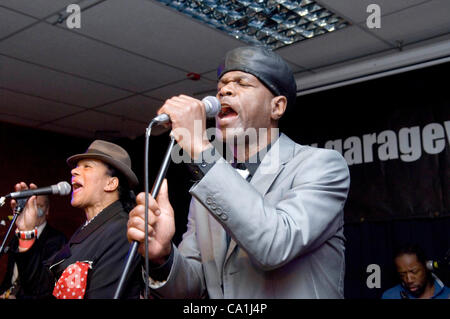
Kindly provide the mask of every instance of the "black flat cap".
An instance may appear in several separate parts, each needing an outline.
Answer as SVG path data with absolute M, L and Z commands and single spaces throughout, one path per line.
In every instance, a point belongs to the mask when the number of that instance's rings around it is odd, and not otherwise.
M 282 95 L 286 97 L 289 105 L 294 105 L 296 96 L 297 86 L 292 72 L 289 66 L 279 55 L 264 47 L 260 46 L 248 46 L 237 48 L 229 51 L 226 55 L 224 64 L 219 67 L 218 72 L 218 80 L 226 73 L 232 71 L 242 71 L 254 75 L 276 96 Z

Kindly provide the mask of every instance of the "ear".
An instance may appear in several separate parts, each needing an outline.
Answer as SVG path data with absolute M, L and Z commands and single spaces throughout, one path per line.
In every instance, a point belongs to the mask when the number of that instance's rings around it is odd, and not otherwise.
M 104 190 L 108 192 L 112 192 L 118 189 L 119 183 L 119 179 L 116 177 L 109 177 L 106 186 L 105 185 Z
M 281 118 L 285 111 L 287 106 L 287 98 L 284 96 L 277 96 L 272 99 L 271 104 L 271 119 L 275 121 L 277 121 Z

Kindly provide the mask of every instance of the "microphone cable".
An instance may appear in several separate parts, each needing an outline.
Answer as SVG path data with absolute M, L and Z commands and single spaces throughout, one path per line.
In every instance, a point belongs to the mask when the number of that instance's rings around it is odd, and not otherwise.
M 149 125 L 146 131 L 145 147 L 144 158 L 144 181 L 145 203 L 144 205 L 145 209 L 144 218 L 145 228 L 144 232 L 145 236 L 144 240 L 145 254 L 145 271 L 146 275 L 145 280 L 145 285 L 144 298 L 148 300 L 149 280 L 149 266 L 148 245 L 149 247 L 148 238 L 148 224 L 149 190 L 149 177 L 148 168 L 149 146 L 149 140 L 151 133 L 152 127 L 156 124 L 160 124 L 159 120 L 152 120 Z M 173 147 L 175 143 L 175 138 L 170 134 L 171 141 L 164 157 L 163 161 L 152 189 L 152 196 L 155 200 L 159 192 L 160 188 L 169 166 L 171 158 L 171 154 Z
M 144 221 L 145 227 L 144 231 L 145 267 L 145 285 L 144 298 L 148 300 L 149 282 L 149 270 L 148 249 L 149 245 L 148 240 L 148 207 L 149 195 L 148 168 L 149 146 L 149 140 L 153 126 L 169 122 L 171 118 L 166 114 L 160 114 L 151 121 L 146 130 L 145 139 L 144 164 L 144 182 L 145 202 L 144 206 L 145 210 L 144 215 Z M 174 137 L 170 133 L 170 143 L 165 155 L 163 161 L 152 189 L 152 196 L 155 200 L 158 193 L 162 182 L 168 169 L 172 150 L 176 141 Z M 134 240 L 130 248 L 124 270 L 120 279 L 118 286 L 114 295 L 114 299 L 118 299 L 120 295 L 123 286 L 133 258 L 138 248 L 139 243 Z M 208 96 L 201 100 L 203 101 L 207 117 L 215 116 L 220 112 L 221 106 L 217 98 L 212 96 Z
M 144 238 L 145 256 L 145 274 L 146 274 L 144 282 L 145 284 L 144 299 L 148 299 L 149 287 L 149 275 L 148 244 L 149 246 L 148 239 L 148 218 L 149 194 L 148 190 L 149 186 L 148 166 L 149 150 L 149 139 L 151 134 L 151 130 L 155 122 L 152 120 L 146 130 L 145 146 L 144 159 L 144 181 L 145 203 L 145 209 L 144 213 L 145 219 L 144 218 L 145 231 L 144 229 L 145 234 Z

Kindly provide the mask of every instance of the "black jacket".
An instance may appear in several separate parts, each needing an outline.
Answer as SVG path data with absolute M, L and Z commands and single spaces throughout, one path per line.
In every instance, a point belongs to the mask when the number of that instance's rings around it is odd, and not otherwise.
M 23 253 L 16 252 L 16 256 L 19 272 L 23 280 L 23 285 L 27 292 L 43 298 L 51 297 L 56 282 L 67 267 L 75 262 L 92 261 L 92 268 L 88 271 L 86 291 L 84 298 L 89 299 L 112 299 L 115 292 L 125 264 L 130 245 L 126 237 L 128 215 L 124 210 L 120 202 L 116 201 L 101 212 L 85 227 L 80 227 L 65 246 L 50 259 L 43 261 L 36 252 L 34 245 L 27 251 Z M 121 298 L 139 298 L 142 281 L 139 256 L 134 257 L 129 274 L 122 291 Z
M 61 249 L 67 242 L 65 235 L 61 232 L 52 227 L 47 223 L 39 237 L 34 244 L 36 254 L 40 254 L 43 260 L 48 259 Z M 14 265 L 16 261 L 14 251 L 17 251 L 18 247 L 18 240 L 15 236 L 11 239 L 10 246 L 10 252 L 8 255 L 8 260 L 6 273 L 0 288 L 1 294 L 11 287 L 11 280 L 13 275 Z M 21 279 L 19 274 L 18 285 L 15 295 L 17 299 L 32 299 L 34 296 L 25 292 L 21 283 Z

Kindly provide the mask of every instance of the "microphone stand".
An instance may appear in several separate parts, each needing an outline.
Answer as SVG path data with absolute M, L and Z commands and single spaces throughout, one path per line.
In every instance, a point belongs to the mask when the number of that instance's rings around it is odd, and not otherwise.
M 159 192 L 160 187 L 168 169 L 170 162 L 170 156 L 175 143 L 175 138 L 171 135 L 171 139 L 162 163 L 152 189 L 152 198 L 156 198 Z M 130 270 L 131 264 L 136 254 L 138 248 L 139 242 L 133 241 L 129 250 L 126 263 L 114 295 L 114 299 L 119 299 L 126 279 Z M 145 225 L 148 225 L 148 153 L 148 141 L 152 126 L 157 123 L 152 121 L 147 129 L 146 136 L 145 159 Z M 145 227 L 145 269 L 146 273 L 145 280 L 145 291 L 144 298 L 148 300 L 148 270 L 149 266 L 148 255 L 148 227 Z
M 14 214 L 10 225 L 1 245 L 0 250 L 0 256 L 2 255 L 4 251 L 4 247 L 6 242 L 18 216 L 23 210 L 28 200 L 28 198 L 20 198 L 22 199 L 17 199 L 17 204 L 14 210 Z M 0 207 L 4 205 L 4 199 L 1 203 Z

